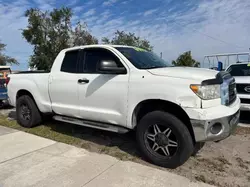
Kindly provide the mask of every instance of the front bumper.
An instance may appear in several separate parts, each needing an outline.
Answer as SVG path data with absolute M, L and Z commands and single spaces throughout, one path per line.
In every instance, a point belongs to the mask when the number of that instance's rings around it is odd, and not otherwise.
M 191 124 L 192 124 L 196 142 L 209 141 L 218 141 L 226 138 L 232 134 L 237 126 L 238 122 L 239 124 L 240 111 L 237 111 L 235 114 L 221 118 L 216 119 L 212 120 L 191 120 Z M 221 124 L 221 129 L 218 133 L 214 134 L 211 131 L 211 129 L 214 124 Z
M 193 129 L 196 142 L 213 141 L 218 141 L 226 138 L 232 134 L 237 126 L 239 122 L 240 112 L 240 102 L 238 97 L 235 103 L 231 105 L 233 106 L 225 106 L 215 107 L 211 108 L 214 110 L 208 109 L 200 109 L 199 111 L 203 113 L 207 114 L 205 118 L 206 119 L 191 119 L 191 122 Z M 221 128 L 217 128 L 217 132 L 213 131 L 215 124 Z M 208 118 L 206 117 L 209 116 Z

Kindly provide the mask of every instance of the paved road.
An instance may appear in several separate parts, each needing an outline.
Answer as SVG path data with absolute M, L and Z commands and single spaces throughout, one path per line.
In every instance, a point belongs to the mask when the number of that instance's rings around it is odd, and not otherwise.
M 16 186 L 20 187 L 35 186 L 47 186 L 56 187 L 67 186 L 106 187 L 111 186 L 128 187 L 160 186 L 169 187 L 167 186 L 182 187 L 207 187 L 211 185 L 200 183 L 195 183 L 184 177 L 164 171 L 145 166 L 131 162 L 120 161 L 113 157 L 106 155 L 88 152 L 89 151 L 83 149 L 46 139 L 33 135 L 7 128 L 0 126 L 0 186 L 5 187 Z

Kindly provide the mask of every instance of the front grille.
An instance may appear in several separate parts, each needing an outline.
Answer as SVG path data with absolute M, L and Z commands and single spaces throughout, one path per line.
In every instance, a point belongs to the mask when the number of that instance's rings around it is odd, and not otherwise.
M 245 90 L 246 87 L 250 86 L 250 84 L 238 84 L 236 85 L 237 91 L 240 95 L 241 94 L 250 94 L 250 93 Z
M 229 101 L 228 105 L 232 104 L 236 99 L 237 95 L 236 97 L 236 85 L 234 81 L 230 83 L 229 86 Z
M 241 103 L 250 104 L 250 99 L 245 99 L 241 98 L 240 101 L 241 99 Z

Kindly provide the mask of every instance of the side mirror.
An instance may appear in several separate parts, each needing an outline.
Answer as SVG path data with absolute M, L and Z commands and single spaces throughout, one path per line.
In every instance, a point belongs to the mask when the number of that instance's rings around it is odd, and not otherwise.
M 100 73 L 109 74 L 126 74 L 126 68 L 124 67 L 118 67 L 115 61 L 109 60 L 103 60 L 105 61 L 101 61 L 98 66 L 98 70 Z

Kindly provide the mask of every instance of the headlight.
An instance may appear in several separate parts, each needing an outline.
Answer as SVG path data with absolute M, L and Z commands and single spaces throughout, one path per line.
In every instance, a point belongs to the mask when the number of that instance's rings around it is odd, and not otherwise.
M 199 85 L 190 85 L 191 90 L 198 96 L 202 99 L 204 100 L 208 100 L 220 98 L 220 85 L 207 85 L 203 86 Z

